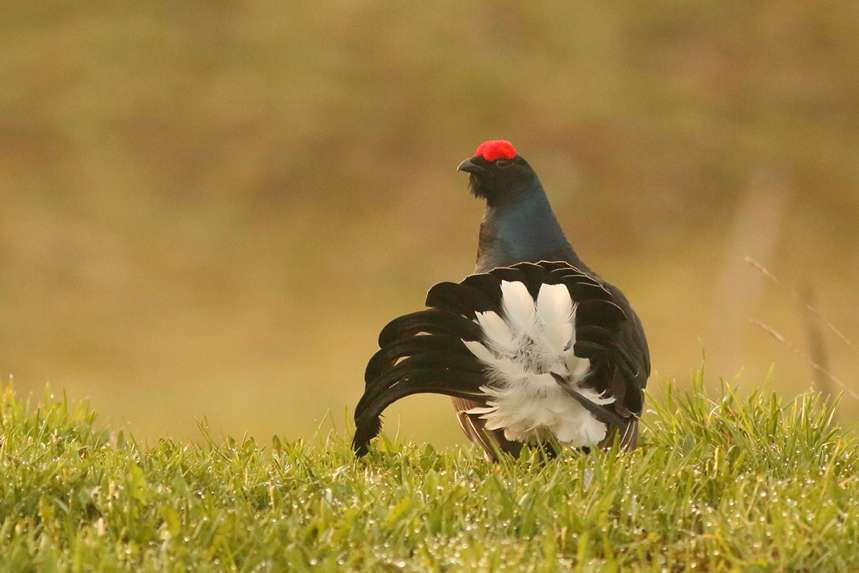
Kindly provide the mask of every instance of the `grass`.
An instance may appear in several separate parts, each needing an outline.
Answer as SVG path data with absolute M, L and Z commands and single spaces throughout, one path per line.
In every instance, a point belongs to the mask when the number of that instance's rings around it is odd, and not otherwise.
M 842 571 L 859 569 L 859 505 L 858 454 L 856 438 L 831 426 L 832 408 L 811 392 L 785 403 L 768 391 L 756 390 L 744 399 L 723 382 L 717 395 L 708 395 L 700 373 L 689 392 L 679 391 L 668 381 L 662 403 L 651 400 L 640 449 L 632 453 L 565 451 L 558 460 L 547 461 L 539 451 L 527 451 L 521 460 L 491 466 L 472 447 L 439 453 L 431 445 L 377 440 L 369 457 L 356 461 L 348 448 L 348 435 L 335 433 L 308 441 L 288 442 L 276 437 L 268 448 L 251 438 L 215 440 L 201 424 L 202 438 L 190 444 L 164 440 L 144 447 L 121 433 L 93 429 L 95 415 L 86 404 L 46 397 L 35 406 L 18 398 L 10 386 L 3 389 L 0 500 L 0 571 L 307 571 L 311 570 L 440 571 Z

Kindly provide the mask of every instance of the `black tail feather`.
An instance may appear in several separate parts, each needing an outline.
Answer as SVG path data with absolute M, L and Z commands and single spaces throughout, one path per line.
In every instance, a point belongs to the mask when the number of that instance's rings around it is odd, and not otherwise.
M 463 344 L 461 338 L 445 334 L 436 334 L 434 335 L 418 335 L 396 340 L 380 349 L 369 361 L 365 373 L 365 382 L 370 382 L 392 368 L 399 360 L 409 357 L 431 352 L 444 352 L 452 355 L 473 356 Z
M 620 416 L 603 406 L 595 403 L 570 386 L 564 378 L 553 372 L 551 374 L 561 388 L 592 414 L 595 418 L 611 427 L 626 428 L 626 420 Z
M 368 389 L 356 408 L 355 414 L 356 432 L 353 441 L 353 448 L 357 455 L 361 456 L 367 453 L 367 445 L 381 430 L 380 414 L 393 402 L 410 395 L 420 393 L 433 393 L 462 398 L 475 398 L 483 395 L 479 388 L 485 381 L 481 373 L 456 371 L 447 369 L 426 368 L 422 369 L 411 369 L 406 373 L 401 373 L 397 376 L 387 375 L 375 381 L 373 390 Z
M 402 316 L 392 321 L 384 327 L 379 336 L 379 346 L 382 348 L 400 339 L 424 333 L 445 333 L 472 340 L 479 339 L 481 332 L 479 326 L 466 317 L 437 309 L 429 309 Z
M 488 281 L 487 284 L 465 283 L 461 284 L 446 282 L 440 283 L 432 287 L 427 294 L 426 305 L 450 312 L 465 316 L 472 316 L 477 312 L 493 311 L 498 312 L 500 308 L 499 301 L 500 289 L 497 282 Z M 494 290 L 498 291 L 497 295 Z

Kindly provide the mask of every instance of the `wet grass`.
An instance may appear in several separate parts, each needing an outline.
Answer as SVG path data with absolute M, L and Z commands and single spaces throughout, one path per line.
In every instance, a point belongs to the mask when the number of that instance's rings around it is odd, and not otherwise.
M 527 451 L 521 460 L 492 466 L 470 447 L 442 453 L 425 444 L 399 444 L 384 437 L 374 442 L 370 456 L 356 461 L 349 449 L 347 435 L 334 433 L 308 441 L 286 442 L 276 437 L 265 448 L 252 438 L 215 440 L 201 424 L 201 438 L 188 444 L 165 439 L 146 447 L 120 433 L 93 430 L 94 413 L 85 404 L 45 397 L 37 406 L 20 400 L 9 386 L 2 393 L 2 478 L 0 486 L 0 569 L 19 571 L 269 571 L 274 570 L 509 571 L 842 571 L 859 569 L 859 553 L 851 546 L 859 534 L 857 440 L 830 425 L 833 410 L 810 392 L 786 403 L 764 389 L 742 398 L 726 383 L 708 395 L 701 374 L 694 378 L 691 392 L 679 391 L 668 381 L 663 402 L 650 404 L 641 448 L 634 453 L 596 452 L 589 455 L 568 451 L 548 462 L 539 451 Z

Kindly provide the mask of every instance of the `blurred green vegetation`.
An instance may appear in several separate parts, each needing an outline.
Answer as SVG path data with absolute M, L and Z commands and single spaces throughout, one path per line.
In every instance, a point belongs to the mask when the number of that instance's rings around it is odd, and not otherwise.
M 795 301 L 741 261 L 752 255 L 789 285 L 814 289 L 815 306 L 848 333 L 857 332 L 859 269 L 859 5 L 849 0 L 758 2 L 528 2 L 244 1 L 129 3 L 8 0 L 0 29 L 0 374 L 14 376 L 19 391 L 51 385 L 90 399 L 112 426 L 128 424 L 137 436 L 196 435 L 195 417 L 226 433 L 311 435 L 327 414 L 339 425 L 361 394 L 363 366 L 374 350 L 377 332 L 389 318 L 421 307 L 425 290 L 439 280 L 458 280 L 472 270 L 481 205 L 469 195 L 456 165 L 486 138 L 509 138 L 539 172 L 564 227 L 583 259 L 626 292 L 645 322 L 657 375 L 686 378 L 706 349 L 709 372 L 758 379 L 775 362 L 775 390 L 791 396 L 810 386 L 810 364 L 747 321 L 762 320 L 804 350 L 806 323 Z M 442 444 L 459 438 L 444 398 L 415 398 L 402 402 L 402 431 Z M 830 370 L 858 387 L 856 352 L 827 335 Z M 387 428 L 397 427 L 398 409 L 393 408 Z

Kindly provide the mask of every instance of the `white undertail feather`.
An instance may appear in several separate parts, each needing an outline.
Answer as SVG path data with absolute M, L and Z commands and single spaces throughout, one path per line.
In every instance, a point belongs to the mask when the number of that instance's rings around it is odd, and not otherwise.
M 531 338 L 537 335 L 537 316 L 534 301 L 523 282 L 502 281 L 501 285 L 502 299 L 502 310 L 504 317 L 515 337 L 520 339 Z
M 514 353 L 516 348 L 513 335 L 508 325 L 499 315 L 494 312 L 478 312 L 476 315 L 477 321 L 483 332 L 489 346 L 495 353 L 501 354 Z
M 564 352 L 575 343 L 575 309 L 567 289 L 564 285 L 555 285 L 543 284 L 540 289 L 536 303 L 536 310 L 543 327 L 542 338 L 544 342 L 542 348 L 544 352 L 543 361 L 547 362 L 565 359 Z
M 560 441 L 578 447 L 596 444 L 603 440 L 607 431 L 606 425 L 597 420 L 574 399 L 560 388 L 550 372 L 559 374 L 582 395 L 600 405 L 611 404 L 614 397 L 602 398 L 595 390 L 582 386 L 590 366 L 589 360 L 574 355 L 576 306 L 565 285 L 542 285 L 535 302 L 522 282 L 502 281 L 502 317 L 493 311 L 477 313 L 476 320 L 483 332 L 483 342 L 463 341 L 477 359 L 485 364 L 490 382 L 480 389 L 490 396 L 487 407 L 468 410 L 472 414 L 478 414 L 486 420 L 486 428 L 492 430 L 504 428 L 506 439 L 527 442 L 543 441 L 553 434 Z

